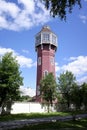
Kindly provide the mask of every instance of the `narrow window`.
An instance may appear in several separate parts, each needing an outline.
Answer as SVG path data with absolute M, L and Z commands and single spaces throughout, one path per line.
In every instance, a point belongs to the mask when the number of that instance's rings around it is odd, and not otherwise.
M 52 35 L 52 43 L 55 44 L 56 44 L 56 36 L 54 35 Z
M 44 72 L 44 77 L 48 75 L 48 71 L 46 69 Z
M 54 65 L 54 57 L 51 57 L 50 60 L 51 65 Z
M 41 65 L 41 57 L 38 57 L 38 65 Z

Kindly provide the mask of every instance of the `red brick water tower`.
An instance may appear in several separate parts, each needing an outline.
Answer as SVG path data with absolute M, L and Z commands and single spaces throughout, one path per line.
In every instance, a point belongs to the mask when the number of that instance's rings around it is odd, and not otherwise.
M 51 30 L 49 26 L 46 26 L 42 27 L 42 28 L 40 32 L 36 34 L 35 41 L 35 47 L 37 54 L 37 75 L 36 90 L 36 101 L 39 101 L 39 98 L 38 98 L 40 94 L 39 87 L 40 89 L 40 80 L 46 75 L 51 72 L 52 72 L 55 78 L 55 53 L 57 49 L 57 37 Z

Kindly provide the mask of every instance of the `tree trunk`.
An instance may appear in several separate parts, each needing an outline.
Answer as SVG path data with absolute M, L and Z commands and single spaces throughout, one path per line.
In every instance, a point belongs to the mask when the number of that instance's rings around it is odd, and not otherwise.
M 48 114 L 49 112 L 49 108 L 50 106 L 48 102 L 48 106 L 47 110 L 48 108 Z

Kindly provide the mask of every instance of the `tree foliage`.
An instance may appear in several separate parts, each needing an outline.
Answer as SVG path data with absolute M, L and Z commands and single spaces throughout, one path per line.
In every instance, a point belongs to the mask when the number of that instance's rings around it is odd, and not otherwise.
M 59 17 L 62 19 L 66 19 L 67 12 L 71 13 L 74 6 L 77 5 L 81 8 L 81 0 L 41 0 L 44 1 L 45 5 L 46 8 L 50 10 L 51 15 L 54 17 L 58 16 Z
M 47 75 L 41 80 L 40 85 L 40 90 L 42 101 L 43 103 L 48 105 L 48 113 L 49 111 L 49 106 L 53 104 L 53 100 L 55 100 L 56 96 L 56 85 L 57 87 L 56 82 L 52 73 L 50 73 Z
M 75 110 L 79 110 L 84 109 L 82 110 L 87 110 L 87 83 L 80 84 L 80 85 L 76 83 L 76 79 L 74 75 L 73 76 L 72 72 L 67 71 L 64 73 L 60 74 L 60 76 L 58 78 L 58 100 L 62 106 L 65 106 L 67 103 L 68 109 L 68 111 L 70 107 L 71 109 L 71 106 L 69 105 L 73 104 L 73 105 L 72 109 Z
M 73 74 L 72 73 L 72 72 L 67 71 L 64 73 L 60 74 L 60 76 L 58 78 L 58 92 L 61 93 L 63 101 L 64 101 L 64 99 L 67 104 L 68 108 L 70 107 L 70 92 L 73 85 L 74 83 L 75 85 L 75 78 Z
M 87 83 L 83 83 L 81 86 L 81 91 L 82 95 L 83 99 L 82 97 L 83 101 L 83 104 L 85 108 L 86 111 L 87 109 Z
M 79 108 L 79 110 L 84 107 L 84 110 L 87 110 L 87 83 L 84 83 L 80 85 L 75 84 L 72 88 L 71 95 L 71 103 L 73 103 L 77 111 Z
M 4 108 L 5 107 L 7 102 L 15 100 L 19 97 L 20 93 L 19 88 L 21 84 L 22 86 L 23 82 L 23 78 L 21 76 L 21 71 L 19 69 L 19 65 L 16 59 L 16 57 L 14 57 L 13 58 L 12 53 L 6 53 L 0 60 L 0 107 Z
M 19 101 L 24 102 L 24 101 L 28 102 L 32 100 L 32 97 L 31 97 L 27 95 L 23 96 L 20 96 L 18 100 Z
M 73 84 L 70 96 L 71 102 L 71 104 L 73 104 L 76 110 L 80 110 L 80 109 L 82 105 L 83 95 L 82 96 L 81 86 L 75 83 L 76 84 Z

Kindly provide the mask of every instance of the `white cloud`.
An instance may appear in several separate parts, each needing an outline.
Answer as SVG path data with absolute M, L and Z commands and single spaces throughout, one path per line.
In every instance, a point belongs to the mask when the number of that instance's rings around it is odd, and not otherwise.
M 87 16 L 85 15 L 79 15 L 79 17 L 84 24 L 86 24 L 87 22 Z
M 60 68 L 57 62 L 55 64 L 55 70 L 57 73 L 60 69 Z
M 0 16 L 0 28 L 8 28 L 8 25 L 6 19 L 4 17 Z
M 87 75 L 87 56 L 79 56 L 77 57 L 70 57 L 67 61 L 68 63 L 61 66 L 58 65 L 58 63 L 56 63 L 56 66 L 55 66 L 57 74 L 60 75 L 58 74 L 66 71 L 66 70 L 70 71 L 75 75 L 78 80 L 79 78 L 79 83 L 81 79 L 81 83 L 83 79 L 85 82 L 87 78 L 87 77 L 85 77 L 84 78 L 84 74 L 86 76 Z
M 64 71 L 66 71 L 66 70 L 70 71 L 77 76 L 82 75 L 86 73 L 87 73 L 87 56 L 79 56 L 75 58 L 74 58 L 72 62 L 71 62 L 66 65 L 64 65 L 60 68 Z M 74 61 L 74 59 L 75 59 L 75 60 Z
M 13 55 L 17 57 L 16 60 L 17 58 L 19 65 L 20 63 L 20 67 L 25 67 L 29 68 L 33 66 L 36 66 L 36 62 L 32 62 L 34 61 L 30 58 L 28 58 L 22 55 L 20 55 L 12 49 L 10 48 L 4 48 L 0 47 L 0 56 L 2 56 L 7 52 L 13 52 Z
M 46 10 L 44 4 L 37 0 L 17 0 L 17 4 L 12 2 L 8 2 L 5 0 L 0 0 L 0 29 L 5 29 L 18 31 L 22 29 L 29 29 L 34 26 L 36 26 L 40 24 L 43 24 L 49 21 L 50 20 L 50 16 L 49 11 Z
M 20 67 L 24 67 L 31 68 L 29 67 L 35 66 L 32 59 L 30 58 L 28 58 L 24 56 L 18 55 L 17 57 L 18 63 L 22 66 Z
M 15 5 L 17 4 L 10 2 L 12 3 L 8 2 L 4 1 L 6 0 L 1 0 L 0 3 L 0 14 L 4 16 L 5 18 L 5 15 L 9 16 L 13 17 L 11 18 L 16 18 L 18 13 L 20 12 L 20 9 Z M 7 14 L 8 14 L 9 15 L 7 15 Z
M 77 57 L 71 57 L 70 56 L 69 61 L 73 61 L 77 59 Z
M 20 91 L 22 92 L 21 95 L 25 95 L 23 96 L 27 95 L 32 97 L 35 96 L 35 89 L 33 89 L 29 87 L 20 86 Z
M 33 1 L 29 0 L 18 0 L 18 3 L 23 5 L 24 7 L 24 11 L 25 9 L 27 14 L 29 12 L 31 15 L 33 11 L 34 13 L 35 4 L 34 0 Z
M 0 56 L 1 56 L 8 52 L 12 52 L 15 53 L 15 51 L 13 49 L 9 48 L 4 48 L 0 47 Z
M 22 50 L 22 52 L 28 54 L 30 52 L 27 50 Z

